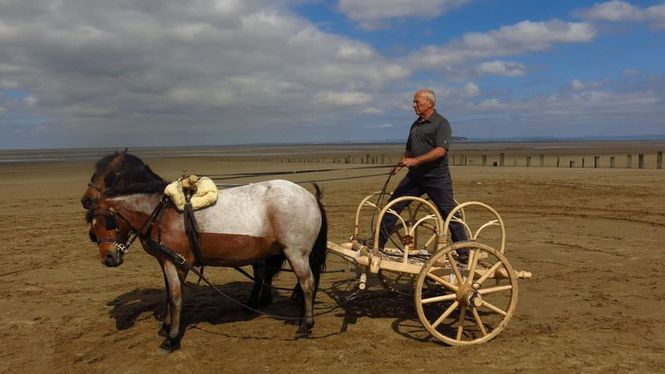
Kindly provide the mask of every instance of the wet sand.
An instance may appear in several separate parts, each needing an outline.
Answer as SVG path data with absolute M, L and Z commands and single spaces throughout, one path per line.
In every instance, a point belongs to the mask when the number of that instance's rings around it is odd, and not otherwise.
M 370 287 L 351 302 L 339 303 L 356 286 L 356 273 L 337 256 L 330 256 L 317 299 L 315 325 L 311 339 L 294 340 L 296 326 L 266 317 L 247 315 L 190 276 L 185 293 L 184 318 L 186 330 L 181 349 L 167 356 L 158 354 L 157 326 L 164 311 L 164 292 L 159 264 L 135 244 L 120 268 L 107 269 L 98 261 L 96 248 L 89 240 L 79 199 L 92 173 L 94 160 L 6 163 L 0 165 L 3 177 L 0 181 L 0 252 L 4 261 L 0 271 L 0 329 L 3 339 L 0 372 L 197 372 L 340 372 L 431 372 L 443 370 L 480 372 L 535 371 L 558 372 L 661 372 L 665 370 L 665 251 L 665 173 L 663 169 L 516 167 L 453 166 L 452 171 L 458 201 L 478 200 L 492 205 L 501 215 L 507 227 L 506 255 L 515 268 L 532 271 L 533 279 L 519 281 L 519 299 L 516 313 L 504 331 L 493 341 L 472 347 L 448 347 L 429 337 L 417 318 L 412 299 L 391 294 L 372 277 Z M 218 175 L 237 172 L 339 168 L 339 163 L 231 161 L 225 156 L 208 155 L 185 157 L 149 157 L 145 159 L 160 176 L 173 180 L 185 170 Z M 320 182 L 330 223 L 329 241 L 345 242 L 352 233 L 355 207 L 364 196 L 381 188 L 386 176 Z M 250 294 L 251 282 L 232 269 L 206 268 L 206 274 L 223 290 L 243 301 Z M 378 173 L 383 170 L 353 170 L 279 176 L 293 181 L 346 178 Z M 267 311 L 276 314 L 295 313 L 286 291 L 280 291 Z M 618 158 L 641 150 L 615 148 L 572 153 L 579 155 L 614 154 Z M 276 285 L 290 288 L 296 281 L 291 273 L 281 273 Z M 547 154 L 568 157 L 571 153 L 559 150 Z M 536 165 L 539 151 L 529 150 L 519 155 L 533 154 Z M 262 178 L 228 180 L 235 183 L 256 181 Z M 471 154 L 473 150 L 461 147 L 455 152 Z M 641 151 L 655 155 L 658 146 Z M 489 148 L 474 150 L 479 157 Z

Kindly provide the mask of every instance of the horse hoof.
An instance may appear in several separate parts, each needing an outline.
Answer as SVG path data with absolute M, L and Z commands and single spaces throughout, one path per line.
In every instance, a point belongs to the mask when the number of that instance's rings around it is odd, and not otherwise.
M 159 348 L 160 353 L 166 355 L 180 348 L 180 339 L 172 339 L 166 338 L 162 343 Z
M 268 293 L 264 295 L 259 299 L 258 307 L 264 307 L 269 306 L 272 302 L 273 298 L 271 293 Z
M 295 338 L 297 340 L 303 338 L 308 338 L 311 334 L 311 329 L 305 329 L 299 328 L 296 333 Z
M 157 337 L 160 337 L 167 338 L 170 332 L 170 328 L 168 325 L 162 324 L 160 328 L 157 333 Z

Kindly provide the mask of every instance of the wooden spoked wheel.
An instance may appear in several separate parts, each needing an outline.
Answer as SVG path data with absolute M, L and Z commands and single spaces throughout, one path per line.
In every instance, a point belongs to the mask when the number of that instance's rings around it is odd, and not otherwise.
M 397 220 L 395 230 L 390 236 L 386 245 L 386 253 L 394 257 L 394 261 L 419 261 L 423 263 L 432 254 L 436 252 L 437 240 L 435 215 L 431 212 L 428 206 L 418 201 L 414 201 L 405 208 L 400 214 L 401 218 Z M 384 270 L 380 270 L 377 275 L 384 287 L 391 291 L 404 296 L 412 296 L 414 283 L 417 275 Z M 406 256 L 403 255 L 408 252 Z
M 517 278 L 513 269 L 503 254 L 489 246 L 478 242 L 466 241 L 455 243 L 443 249 L 430 258 L 422 267 L 415 286 L 414 300 L 418 316 L 423 325 L 431 335 L 447 344 L 457 346 L 483 343 L 497 336 L 505 327 L 514 313 L 518 298 Z M 463 264 L 458 261 L 458 251 L 465 248 L 469 250 L 468 264 Z

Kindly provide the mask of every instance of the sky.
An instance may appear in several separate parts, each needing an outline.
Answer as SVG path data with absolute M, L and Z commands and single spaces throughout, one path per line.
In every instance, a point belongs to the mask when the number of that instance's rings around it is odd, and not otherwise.
M 381 142 L 405 140 L 415 116 L 411 104 L 415 90 L 431 87 L 437 94 L 437 110 L 450 121 L 454 135 L 481 140 L 541 137 L 574 138 L 665 137 L 665 1 L 409 0 L 0 0 L 0 149 L 220 145 L 275 143 Z

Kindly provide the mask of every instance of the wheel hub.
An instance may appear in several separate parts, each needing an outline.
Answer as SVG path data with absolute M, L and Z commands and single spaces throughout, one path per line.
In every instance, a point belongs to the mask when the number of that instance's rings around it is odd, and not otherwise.
M 457 296 L 457 301 L 464 305 L 468 307 L 480 307 L 483 302 L 482 297 L 478 290 L 480 288 L 480 284 L 476 283 L 471 284 L 465 283 L 460 286 L 456 294 Z

